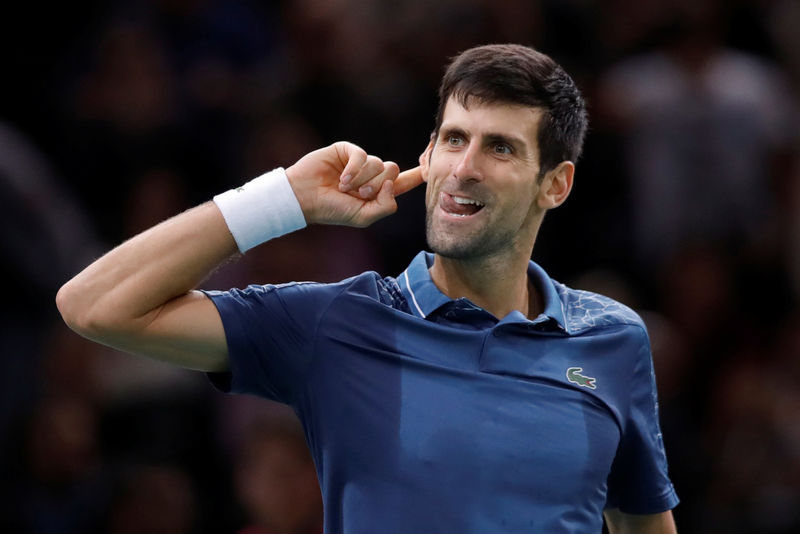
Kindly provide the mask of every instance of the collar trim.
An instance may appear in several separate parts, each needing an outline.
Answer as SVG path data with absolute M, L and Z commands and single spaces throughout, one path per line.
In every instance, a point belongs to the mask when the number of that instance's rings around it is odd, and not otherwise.
M 439 290 L 432 280 L 428 269 L 433 263 L 435 255 L 421 250 L 399 277 L 399 285 L 414 314 L 424 319 L 441 306 L 453 300 Z M 556 288 L 554 282 L 540 266 L 530 260 L 527 271 L 528 277 L 541 292 L 544 306 L 543 313 L 537 318 L 530 320 L 524 317 L 518 312 L 512 312 L 505 318 L 498 318 L 504 322 L 513 322 L 540 323 L 543 319 L 543 315 L 555 322 L 562 331 L 569 332 L 566 326 L 564 304 Z
M 414 305 L 416 309 L 419 313 L 422 318 L 426 318 L 426 314 L 422 310 L 419 305 L 410 283 L 407 270 L 403 272 L 406 282 L 406 286 L 411 297 Z

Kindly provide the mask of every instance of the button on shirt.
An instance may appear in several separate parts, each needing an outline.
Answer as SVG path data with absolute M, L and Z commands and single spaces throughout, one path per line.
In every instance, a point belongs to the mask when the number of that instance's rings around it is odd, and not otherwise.
M 597 294 L 571 289 L 552 280 L 535 262 L 529 265 L 528 276 L 542 294 L 545 311 L 532 321 L 516 310 L 499 320 L 467 299 L 450 299 L 435 286 L 428 271 L 434 257 L 422 251 L 400 276 L 383 278 L 371 271 L 335 284 L 299 283 L 259 286 L 225 292 L 208 292 L 223 318 L 232 371 L 211 378 L 222 390 L 259 395 L 291 405 L 301 419 L 316 467 L 325 504 L 325 533 L 488 533 L 493 532 L 600 533 L 603 508 L 616 507 L 627 513 L 658 513 L 672 508 L 679 502 L 669 479 L 658 419 L 656 392 L 648 338 L 642 321 L 631 309 Z

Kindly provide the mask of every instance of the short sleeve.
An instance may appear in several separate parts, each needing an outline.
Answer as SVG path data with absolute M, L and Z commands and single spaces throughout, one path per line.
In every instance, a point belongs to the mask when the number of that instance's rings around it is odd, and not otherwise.
M 631 402 L 621 439 L 609 478 L 607 508 L 619 508 L 622 512 L 632 514 L 652 514 L 666 511 L 675 507 L 680 502 L 668 475 L 668 467 L 659 420 L 656 384 L 649 342 L 646 332 L 642 331 L 643 342 L 636 357 L 630 386 Z
M 209 377 L 215 386 L 225 392 L 252 394 L 291 404 L 294 394 L 302 384 L 312 360 L 315 334 L 324 313 L 341 288 L 335 285 L 312 283 L 291 283 L 282 285 L 252 285 L 244 289 L 205 292 L 218 309 L 224 328 L 230 360 L 230 371 L 226 373 L 210 373 Z

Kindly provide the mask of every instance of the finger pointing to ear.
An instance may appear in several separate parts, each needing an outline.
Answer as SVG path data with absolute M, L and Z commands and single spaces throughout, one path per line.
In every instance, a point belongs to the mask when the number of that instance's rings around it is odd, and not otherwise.
M 423 179 L 421 167 L 417 165 L 417 167 L 401 172 L 395 181 L 394 186 L 394 195 L 401 195 L 422 184 L 424 180 Z

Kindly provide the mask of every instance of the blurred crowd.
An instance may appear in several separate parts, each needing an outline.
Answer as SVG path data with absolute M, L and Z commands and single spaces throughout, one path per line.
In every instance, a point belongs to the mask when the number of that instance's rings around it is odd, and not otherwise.
M 617 298 L 642 313 L 650 332 L 660 393 L 661 421 L 673 479 L 682 502 L 675 511 L 680 533 L 788 534 L 800 531 L 800 324 L 800 4 L 795 0 L 280 0 L 119 0 L 24 6 L 8 21 L 3 97 L 0 106 L 0 245 L 5 303 L 0 329 L 0 532 L 40 534 L 127 533 L 313 534 L 321 532 L 321 502 L 302 432 L 289 409 L 266 401 L 218 394 L 203 375 L 118 353 L 78 338 L 59 321 L 53 301 L 57 287 L 103 251 L 159 221 L 276 166 L 287 166 L 310 150 L 343 138 L 405 168 L 415 165 L 433 126 L 438 81 L 448 57 L 473 45 L 495 42 L 528 43 L 555 57 L 574 77 L 588 100 L 591 128 L 571 199 L 547 216 L 533 256 L 557 280 Z M 333 281 L 368 269 L 395 276 L 424 244 L 423 191 L 413 191 L 399 199 L 399 213 L 365 230 L 316 227 L 278 239 L 220 270 L 203 286 L 210 289 L 293 280 Z M 56 24 L 41 32 L 43 17 Z

